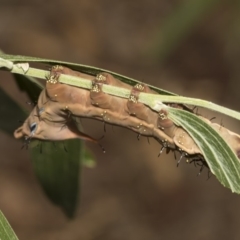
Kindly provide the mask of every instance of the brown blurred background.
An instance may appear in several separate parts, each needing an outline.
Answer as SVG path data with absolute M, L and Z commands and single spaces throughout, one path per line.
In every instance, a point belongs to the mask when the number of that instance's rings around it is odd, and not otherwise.
M 102 0 L 88 1 L 60 0 L 56 1 L 32 0 L 0 0 L 0 48 L 7 53 L 34 56 L 80 63 L 108 69 L 179 94 L 213 101 L 236 110 L 240 110 L 238 93 L 240 73 L 239 63 L 240 57 L 240 4 L 238 0 L 180 0 L 116 1 Z M 81 196 L 81 204 L 74 220 L 68 220 L 59 208 L 53 205 L 44 194 L 33 173 L 28 151 L 20 150 L 22 144 L 0 131 L 0 208 L 6 216 L 20 239 L 52 240 L 79 239 L 89 240 L 96 239 L 136 240 L 183 239 L 240 239 L 240 197 L 222 186 L 213 176 L 207 181 L 207 170 L 203 171 L 200 177 L 196 177 L 199 169 L 182 162 L 177 169 L 173 154 L 157 157 L 160 147 L 154 140 L 150 139 L 150 145 L 143 136 L 139 142 L 135 133 L 107 125 L 107 133 L 102 143 L 108 152 L 104 155 L 96 145 L 87 144 L 97 157 L 97 166 L 93 169 L 83 168 Z M 9 73 L 0 72 L 0 83 L 12 97 L 24 105 L 27 99 L 15 86 Z M 232 130 L 240 132 L 239 123 L 226 117 L 200 110 L 202 114 L 210 118 L 217 116 L 216 122 L 221 122 Z M 84 121 L 83 125 L 87 133 L 99 138 L 103 133 L 103 124 L 92 121 Z

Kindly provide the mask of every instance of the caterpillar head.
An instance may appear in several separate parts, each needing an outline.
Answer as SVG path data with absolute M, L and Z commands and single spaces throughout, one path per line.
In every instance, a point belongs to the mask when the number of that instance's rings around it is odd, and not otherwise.
M 64 121 L 55 121 L 54 115 L 48 116 L 51 120 L 50 122 L 47 118 L 42 118 L 39 116 L 39 112 L 36 106 L 31 113 L 22 126 L 17 129 L 14 133 L 15 138 L 36 139 L 44 140 L 57 141 L 69 139 L 78 138 L 86 140 L 97 141 L 80 131 L 74 120 L 70 117 Z

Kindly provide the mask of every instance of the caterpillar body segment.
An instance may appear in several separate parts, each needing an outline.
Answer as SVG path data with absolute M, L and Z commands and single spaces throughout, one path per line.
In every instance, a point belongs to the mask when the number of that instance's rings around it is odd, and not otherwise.
M 90 90 L 90 97 L 95 106 L 104 110 L 101 114 L 103 121 L 112 124 L 125 127 L 134 131 L 140 134 L 140 135 L 151 136 L 153 137 L 155 135 L 159 138 L 166 138 L 170 141 L 172 140 L 160 130 L 156 129 L 156 124 L 152 124 L 157 120 L 157 113 L 154 112 L 149 108 L 143 104 L 137 103 L 130 104 L 131 96 L 129 99 L 125 99 L 121 98 L 105 93 L 101 91 L 101 84 L 107 84 L 124 88 L 131 90 L 133 87 L 118 80 L 111 75 L 107 73 L 99 73 L 96 78 L 93 82 L 94 90 Z M 142 117 L 136 113 L 146 116 L 147 117 Z M 140 110 L 135 111 L 140 105 Z M 146 120 L 151 116 L 151 121 Z M 148 110 L 149 115 L 144 114 Z M 95 87 L 97 83 L 100 86 Z M 131 113 L 135 112 L 135 114 Z

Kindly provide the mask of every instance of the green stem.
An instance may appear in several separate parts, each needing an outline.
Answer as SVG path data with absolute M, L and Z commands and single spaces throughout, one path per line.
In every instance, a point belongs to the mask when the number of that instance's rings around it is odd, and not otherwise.
M 180 96 L 174 96 L 154 94 L 144 93 L 140 93 L 138 101 L 148 106 L 154 110 L 159 111 L 163 107 L 167 107 L 162 102 L 170 103 L 174 103 L 187 104 L 205 108 L 225 114 L 234 118 L 240 120 L 240 113 L 238 112 L 204 100 L 184 97 Z M 34 68 L 30 68 L 25 72 L 19 65 L 15 64 L 12 65 L 11 62 L 0 58 L 0 67 L 2 66 L 9 69 L 13 73 L 25 75 L 33 77 L 40 78 L 46 80 L 46 77 L 51 73 L 48 71 L 42 70 Z M 70 85 L 86 89 L 92 89 L 92 81 L 84 78 L 62 74 L 59 78 L 59 82 Z M 103 84 L 102 91 L 108 94 L 128 99 L 131 93 L 130 90 L 114 86 Z

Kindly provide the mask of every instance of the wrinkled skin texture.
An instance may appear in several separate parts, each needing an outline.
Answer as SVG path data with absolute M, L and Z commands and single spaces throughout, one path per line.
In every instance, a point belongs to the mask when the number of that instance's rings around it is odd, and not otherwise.
M 141 135 L 153 137 L 162 144 L 164 148 L 179 151 L 187 156 L 191 155 L 203 159 L 200 150 L 193 140 L 185 130 L 175 125 L 167 116 L 167 108 L 160 111 L 156 112 L 143 104 L 138 102 L 138 94 L 141 92 L 152 93 L 156 93 L 143 84 L 138 84 L 133 87 L 118 80 L 108 73 L 100 73 L 96 77 L 74 71 L 68 68 L 60 66 L 53 67 L 45 88 L 40 95 L 37 104 L 23 125 L 15 131 L 14 136 L 17 138 L 25 137 L 25 139 L 29 139 L 33 138 L 45 140 L 60 140 L 76 138 L 97 142 L 97 141 L 79 130 L 75 120 L 82 117 L 96 119 L 107 123 L 125 127 L 134 131 Z M 227 141 L 238 156 L 240 155 L 240 136 L 221 126 L 206 119 L 201 117 L 204 121 L 210 125 Z M 92 80 L 92 90 L 88 90 L 60 83 L 57 80 L 60 74 L 64 74 L 76 76 Z M 101 91 L 102 84 L 107 84 L 131 90 L 131 95 L 129 99 L 125 99 L 110 95 Z M 183 108 L 181 105 L 170 105 L 173 107 Z

